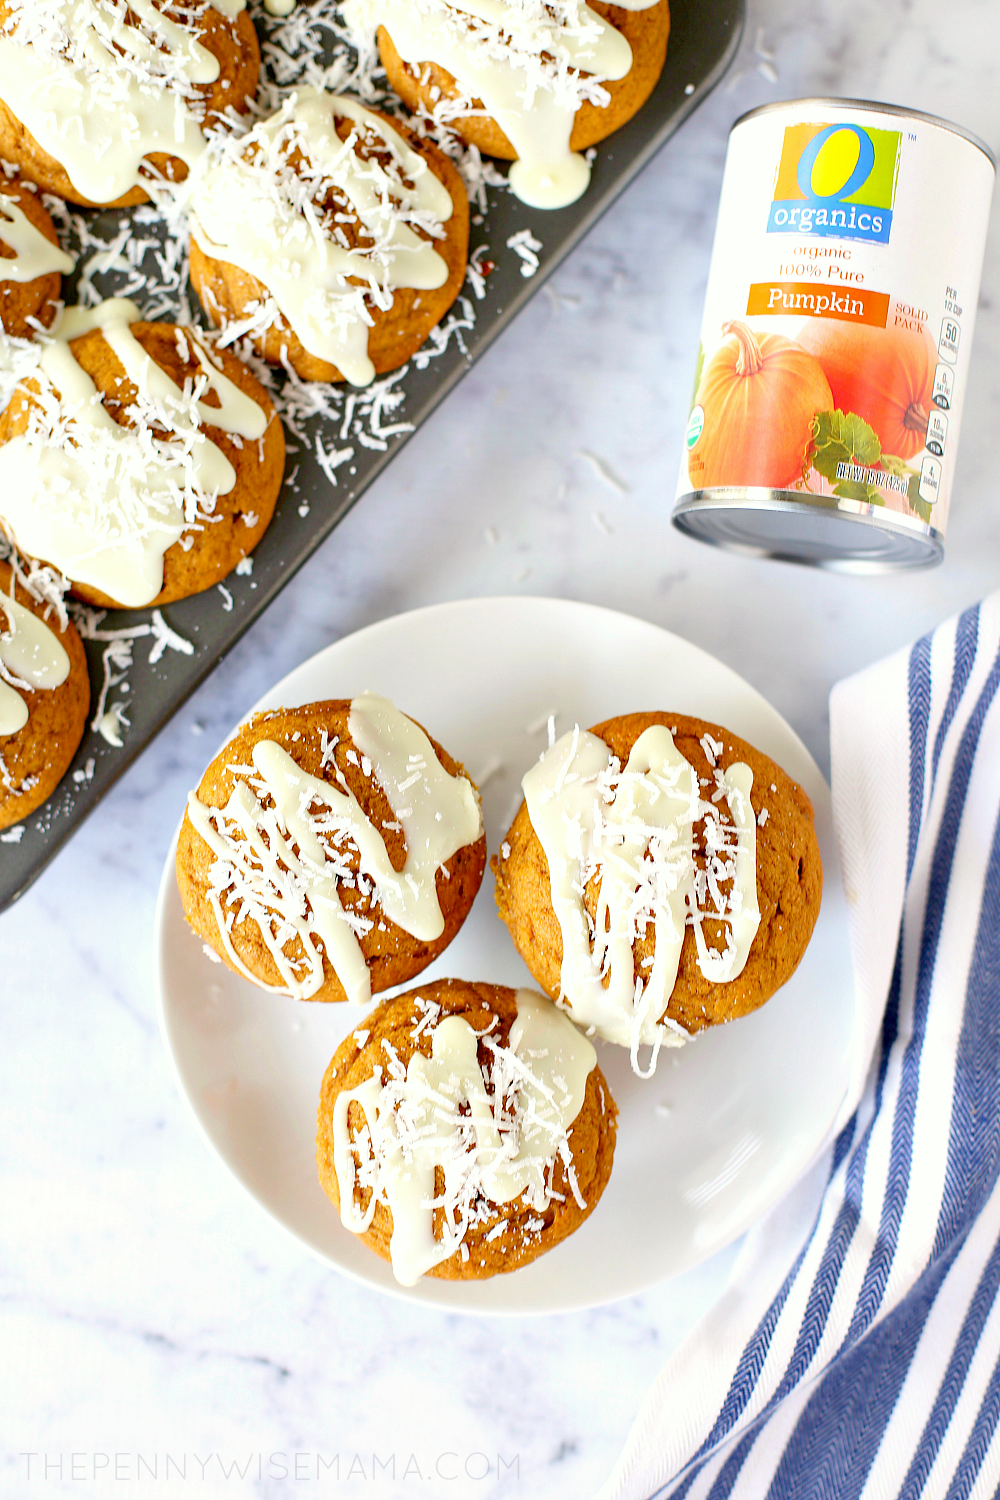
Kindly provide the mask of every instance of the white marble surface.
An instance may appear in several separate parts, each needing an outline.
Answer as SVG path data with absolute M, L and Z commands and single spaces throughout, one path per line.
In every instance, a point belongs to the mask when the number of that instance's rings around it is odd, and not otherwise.
M 171 1079 L 154 1018 L 151 936 L 157 882 L 174 823 L 212 745 L 269 683 L 329 641 L 392 612 L 463 595 L 520 592 L 572 596 L 628 610 L 684 634 L 743 672 L 797 727 L 821 764 L 828 764 L 827 694 L 832 683 L 997 586 L 1000 525 L 997 478 L 1000 406 L 1000 234 L 994 205 L 945 566 L 927 574 L 856 580 L 732 558 L 682 538 L 668 524 L 727 134 L 735 116 L 764 101 L 817 93 L 880 98 L 943 114 L 1000 145 L 996 0 L 861 0 L 857 3 L 751 0 L 744 44 L 729 77 L 413 441 L 297 579 L 122 782 L 0 928 L 4 1007 L 0 1347 L 0 1485 L 10 1494 L 93 1492 L 235 1494 L 586 1496 L 608 1472 L 644 1391 L 664 1357 L 714 1295 L 727 1260 L 639 1298 L 589 1314 L 497 1323 L 442 1316 L 360 1289 L 313 1260 L 262 1216 L 208 1154 Z M 603 486 L 575 452 L 597 451 L 630 487 L 622 496 Z M 188 1473 L 163 1480 L 168 1452 Z

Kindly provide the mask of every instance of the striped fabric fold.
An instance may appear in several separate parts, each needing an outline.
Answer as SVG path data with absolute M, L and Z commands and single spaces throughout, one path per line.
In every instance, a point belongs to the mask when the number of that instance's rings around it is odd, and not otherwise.
M 856 989 L 856 1052 L 851 1086 L 834 1140 L 808 1177 L 746 1237 L 723 1298 L 660 1372 L 600 1500 L 984 1500 L 1000 1491 L 1000 596 L 995 594 L 899 654 L 836 686 L 830 700 L 834 812 L 850 918 Z

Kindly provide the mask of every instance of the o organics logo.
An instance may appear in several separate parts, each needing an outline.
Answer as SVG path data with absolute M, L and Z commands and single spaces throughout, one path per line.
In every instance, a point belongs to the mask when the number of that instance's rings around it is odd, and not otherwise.
M 900 156 L 901 132 L 865 128 L 853 123 L 822 124 L 806 123 L 786 127 L 766 232 L 888 243 Z

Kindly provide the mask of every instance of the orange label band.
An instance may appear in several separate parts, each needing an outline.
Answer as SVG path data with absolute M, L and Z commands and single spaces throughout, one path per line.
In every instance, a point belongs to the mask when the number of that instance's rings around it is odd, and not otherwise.
M 810 280 L 756 283 L 750 285 L 747 306 L 747 316 L 776 315 L 832 318 L 881 327 L 886 327 L 890 300 L 889 294 L 869 291 L 859 288 L 842 291 L 833 286 Z

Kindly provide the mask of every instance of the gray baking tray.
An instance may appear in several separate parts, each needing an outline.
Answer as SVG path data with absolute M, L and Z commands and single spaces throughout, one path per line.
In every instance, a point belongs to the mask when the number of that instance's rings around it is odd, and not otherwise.
M 89 728 L 70 770 L 48 802 L 25 821 L 19 842 L 0 841 L 0 911 L 11 905 L 32 883 L 93 808 L 327 536 L 405 442 L 409 431 L 390 436 L 382 448 L 368 447 L 352 433 L 345 409 L 339 418 L 309 417 L 303 425 L 310 446 L 290 455 L 284 487 L 273 522 L 254 553 L 252 574 L 226 580 L 231 607 L 217 589 L 166 607 L 160 617 L 190 649 L 157 646 L 157 633 L 136 638 L 128 667 L 114 669 L 127 686 L 129 724 L 119 749 Z M 490 188 L 484 222 L 473 226 L 471 246 L 486 242 L 496 265 L 487 278 L 485 299 L 475 303 L 475 325 L 451 335 L 445 351 L 419 368 L 413 362 L 393 388 L 406 394 L 402 406 L 384 418 L 384 425 L 421 424 L 639 172 L 720 80 L 737 49 L 744 21 L 745 0 L 672 0 L 672 27 L 665 70 L 653 94 L 638 115 L 598 149 L 589 190 L 579 202 L 549 214 L 527 208 L 504 189 Z M 118 269 L 99 276 L 104 295 L 130 295 L 139 278 L 155 278 L 155 251 L 149 250 L 136 270 Z M 537 273 L 527 278 L 506 242 L 521 230 L 531 230 L 542 242 Z M 92 718 L 105 677 L 104 653 L 117 648 L 106 638 L 85 641 L 92 680 Z M 107 211 L 88 220 L 94 240 L 110 246 L 131 219 L 127 211 Z M 99 624 L 104 633 L 152 625 L 151 611 L 109 612 Z M 316 455 L 317 436 L 326 452 L 354 447 L 354 458 L 337 466 L 332 486 Z M 92 242 L 82 247 L 82 260 L 100 252 Z M 64 295 L 75 301 L 72 278 Z M 138 298 L 154 317 L 148 296 Z

